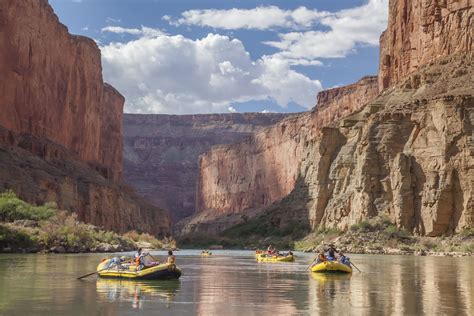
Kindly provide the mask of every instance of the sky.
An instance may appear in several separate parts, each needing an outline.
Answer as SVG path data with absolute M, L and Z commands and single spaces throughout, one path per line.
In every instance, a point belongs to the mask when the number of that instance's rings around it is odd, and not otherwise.
M 258 1 L 240 0 L 49 0 L 61 22 L 66 25 L 71 33 L 87 36 L 94 39 L 101 49 L 104 80 L 110 83 L 126 97 L 125 113 L 187 114 L 241 112 L 297 112 L 309 110 L 315 106 L 317 93 L 322 90 L 352 83 L 366 75 L 376 74 L 378 67 L 378 43 L 380 35 L 387 25 L 388 0 L 264 0 Z

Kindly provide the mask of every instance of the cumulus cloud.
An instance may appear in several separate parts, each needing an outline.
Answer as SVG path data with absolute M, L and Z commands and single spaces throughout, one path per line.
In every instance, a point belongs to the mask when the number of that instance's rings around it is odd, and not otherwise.
M 194 113 L 227 112 L 234 102 L 244 102 L 252 100 L 273 100 L 281 106 L 286 107 L 291 101 L 310 109 L 314 104 L 315 94 L 323 88 L 318 80 L 313 80 L 293 70 L 288 60 L 279 57 L 265 56 L 253 61 L 241 41 L 217 34 L 210 34 L 201 39 L 193 40 L 180 35 L 172 36 L 161 34 L 152 37 L 136 32 L 130 33 L 141 37 L 126 43 L 112 43 L 102 47 L 104 77 L 126 96 L 126 111 L 137 113 Z
M 281 58 L 297 59 L 304 58 L 308 59 L 323 58 L 338 58 L 347 56 L 349 53 L 354 51 L 357 45 L 377 45 L 381 33 L 385 28 L 387 23 L 388 7 L 388 0 L 369 0 L 366 4 L 355 8 L 343 10 L 324 17 L 320 19 L 320 24 L 327 27 L 329 29 L 324 31 L 314 30 L 303 32 L 297 32 L 283 33 L 279 34 L 280 41 L 268 41 L 264 43 L 277 48 L 282 52 L 277 53 Z
M 294 10 L 283 10 L 275 6 L 260 6 L 252 9 L 239 9 L 235 8 L 226 10 L 209 9 L 201 10 L 189 10 L 182 13 L 182 17 L 175 21 L 171 20 L 170 16 L 164 16 L 163 19 L 170 22 L 173 25 L 193 25 L 204 26 L 223 29 L 254 29 L 263 30 L 276 27 L 297 28 L 306 28 L 312 26 L 317 19 L 328 15 L 329 13 L 316 10 L 307 9 L 306 7 L 300 7 Z
M 230 113 L 237 113 L 238 112 L 234 107 L 230 106 L 229 105 L 228 110 Z
M 181 18 L 174 20 L 166 15 L 165 20 L 174 25 L 189 25 L 204 26 L 228 30 L 241 29 L 247 29 L 266 30 L 274 28 L 289 29 L 289 32 L 280 33 L 278 41 L 266 41 L 265 44 L 280 49 L 279 57 L 287 59 L 293 65 L 304 65 L 309 66 L 320 65 L 320 61 L 313 61 L 318 58 L 335 58 L 344 57 L 355 50 L 358 45 L 377 45 L 380 34 L 386 28 L 388 12 L 388 0 L 368 0 L 365 4 L 354 8 L 333 12 L 320 11 L 303 7 L 292 10 L 284 10 L 275 6 L 263 6 L 250 9 L 238 9 L 218 10 L 214 9 L 198 10 L 191 10 L 183 12 Z M 319 26 L 319 30 L 314 29 Z

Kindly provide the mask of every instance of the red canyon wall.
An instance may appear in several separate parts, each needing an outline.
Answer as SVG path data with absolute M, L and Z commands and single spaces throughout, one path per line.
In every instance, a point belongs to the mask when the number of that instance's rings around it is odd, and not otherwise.
M 1 0 L 0 5 L 0 70 L 0 125 L 16 132 L 28 133 L 41 138 L 46 138 L 78 154 L 81 159 L 106 166 L 108 175 L 114 179 L 120 179 L 122 170 L 121 151 L 122 118 L 124 98 L 110 86 L 103 85 L 100 50 L 93 40 L 85 37 L 70 35 L 66 27 L 60 23 L 46 0 Z
M 215 147 L 201 157 L 196 216 L 178 225 L 182 233 L 199 232 L 216 233 L 243 221 L 242 215 L 252 216 L 265 210 L 279 212 L 282 224 L 298 217 L 308 221 L 311 227 L 326 226 L 344 229 L 369 217 L 385 214 L 400 226 L 417 233 L 436 236 L 474 226 L 474 200 L 472 146 L 469 138 L 472 133 L 473 107 L 472 23 L 473 1 L 394 0 L 390 2 L 388 28 L 381 38 L 381 57 L 378 84 L 374 78 L 365 78 L 354 85 L 321 92 L 318 97 L 318 106 L 311 112 L 287 119 L 237 144 Z M 378 91 L 385 91 L 389 86 L 393 89 L 377 97 Z
M 380 41 L 380 56 L 379 87 L 381 91 L 399 82 L 421 65 L 426 64 L 435 59 L 457 52 L 467 52 L 472 50 L 473 40 L 473 0 L 389 0 L 389 17 L 387 30 L 382 35 Z
M 122 122 L 124 98 L 112 87 L 103 83 L 100 50 L 93 40 L 80 36 L 70 35 L 66 27 L 61 24 L 46 0 L 0 0 L 0 191 L 12 188 L 21 198 L 33 203 L 56 202 L 60 208 L 76 212 L 81 220 L 121 232 L 135 229 L 152 233 L 157 235 L 170 233 L 170 221 L 167 213 L 146 203 L 134 193 L 133 189 L 118 183 L 122 176 Z
M 188 115 L 160 115 L 124 114 L 124 177 L 126 181 L 134 186 L 140 194 L 153 204 L 169 211 L 174 221 L 180 220 L 195 213 L 196 189 L 196 183 L 199 172 L 198 159 L 199 155 L 210 149 L 213 145 L 234 143 L 247 137 L 266 126 L 273 124 L 288 116 L 284 114 L 262 113 L 230 113 L 226 114 Z
M 288 118 L 234 145 L 226 146 L 216 146 L 200 157 L 200 172 L 198 181 L 196 209 L 200 213 L 186 225 L 185 231 L 191 231 L 196 223 L 214 221 L 210 231 L 219 230 L 234 224 L 235 219 L 230 217 L 216 219 L 225 214 L 248 212 L 266 207 L 288 195 L 295 187 L 298 178 L 301 162 L 305 159 L 307 145 L 321 133 L 322 128 L 326 126 L 336 119 L 359 110 L 367 100 L 373 99 L 378 93 L 376 77 L 366 77 L 354 84 L 321 92 L 318 96 L 320 104 L 314 111 L 301 114 Z M 177 226 L 182 227 L 185 223 L 181 223 Z

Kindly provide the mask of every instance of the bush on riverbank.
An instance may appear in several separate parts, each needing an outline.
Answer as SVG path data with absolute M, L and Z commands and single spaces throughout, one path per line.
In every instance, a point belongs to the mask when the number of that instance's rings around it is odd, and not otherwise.
M 320 251 L 330 243 L 334 243 L 337 247 L 345 252 L 358 253 L 415 254 L 423 255 L 433 253 L 445 254 L 446 253 L 463 253 L 472 254 L 474 251 L 474 229 L 467 230 L 453 236 L 429 237 L 413 236 L 404 229 L 400 229 L 387 218 L 382 216 L 373 218 L 352 226 L 345 232 L 334 230 L 319 230 L 312 233 L 295 243 L 295 249 L 303 251 Z
M 139 247 L 159 249 L 175 248 L 174 239 L 166 238 L 161 241 L 146 233 L 131 232 L 122 236 L 114 232 L 103 230 L 95 226 L 79 221 L 75 213 L 58 210 L 54 203 L 50 203 L 40 206 L 35 206 L 20 200 L 11 190 L 0 194 L 0 252 L 35 252 L 39 251 L 52 252 L 103 252 L 130 251 Z
M 47 203 L 41 206 L 34 206 L 25 202 L 17 197 L 13 191 L 7 191 L 0 194 L 0 221 L 7 222 L 12 222 L 16 220 L 32 220 L 36 221 L 48 219 L 55 215 L 56 211 L 56 207 L 55 203 Z
M 398 254 L 442 254 L 457 255 L 474 253 L 474 229 L 465 230 L 453 236 L 431 237 L 414 236 L 404 229 L 400 229 L 386 217 L 382 216 L 363 221 L 352 226 L 346 231 L 333 228 L 321 228 L 308 234 L 304 226 L 299 233 L 295 230 L 278 230 L 273 227 L 269 227 L 270 220 L 266 219 L 259 224 L 252 220 L 228 229 L 218 236 L 212 236 L 197 233 L 181 237 L 178 242 L 180 246 L 195 248 L 207 248 L 212 245 L 220 245 L 226 248 L 253 249 L 266 247 L 271 244 L 280 249 L 291 249 L 303 251 L 320 251 L 331 243 L 335 244 L 338 249 L 351 253 Z
M 280 226 L 275 223 L 264 214 L 258 217 L 254 218 L 225 230 L 219 236 L 213 236 L 203 233 L 198 233 L 188 234 L 179 238 L 178 243 L 181 247 L 194 248 L 207 248 L 213 245 L 219 245 L 228 248 L 240 249 L 245 248 L 250 249 L 265 248 L 270 244 L 280 249 L 289 249 L 293 248 L 293 241 L 298 238 L 302 238 L 308 231 L 307 227 L 296 221 L 290 221 Z
M 161 240 L 159 240 L 153 236 L 147 233 L 140 233 L 134 230 L 128 232 L 123 235 L 123 237 L 134 242 L 137 247 L 145 248 L 162 249 L 176 249 L 176 241 L 170 237 L 166 237 Z

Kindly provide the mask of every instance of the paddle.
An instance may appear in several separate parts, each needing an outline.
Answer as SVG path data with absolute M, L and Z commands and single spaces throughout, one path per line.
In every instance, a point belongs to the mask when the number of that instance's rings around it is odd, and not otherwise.
M 119 264 L 130 262 L 134 260 L 136 258 L 132 258 L 132 259 L 125 261 L 116 263 L 109 267 L 107 267 L 103 269 L 97 271 L 84 275 L 77 278 L 79 280 L 86 277 L 90 276 L 102 271 L 107 270 Z
M 159 265 L 160 261 L 149 253 L 148 254 L 153 260 L 155 260 L 156 263 L 157 261 Z
M 356 268 L 359 272 L 360 274 L 361 272 L 362 271 L 351 262 L 350 263 L 351 265 Z
M 305 270 L 306 272 L 313 264 L 313 263 L 317 260 L 318 256 L 316 256 L 312 261 L 310 264 Z

